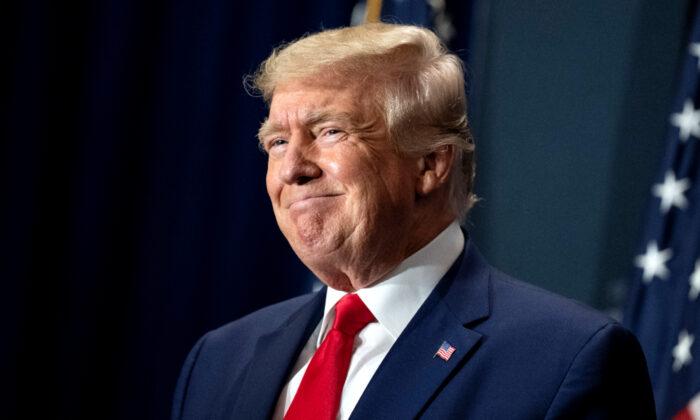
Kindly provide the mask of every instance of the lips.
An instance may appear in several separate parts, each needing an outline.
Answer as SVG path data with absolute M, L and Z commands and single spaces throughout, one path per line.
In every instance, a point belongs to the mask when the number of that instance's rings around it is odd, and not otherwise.
M 291 209 L 300 208 L 307 206 L 311 206 L 323 203 L 323 202 L 336 197 L 341 194 L 313 194 L 311 195 L 306 195 L 290 200 L 287 208 Z

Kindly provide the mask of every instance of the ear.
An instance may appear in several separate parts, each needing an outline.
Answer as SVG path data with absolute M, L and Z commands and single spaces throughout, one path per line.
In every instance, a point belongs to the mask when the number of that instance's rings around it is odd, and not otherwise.
M 419 158 L 418 164 L 419 168 L 418 179 L 416 185 L 416 192 L 418 195 L 425 196 L 438 189 L 447 183 L 452 169 L 454 156 L 454 145 L 445 145 L 436 150 L 429 153 Z

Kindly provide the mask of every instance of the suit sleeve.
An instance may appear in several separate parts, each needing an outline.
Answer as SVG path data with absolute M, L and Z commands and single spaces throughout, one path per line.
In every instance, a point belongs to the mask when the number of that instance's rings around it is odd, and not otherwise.
M 620 418 L 655 419 L 655 410 L 652 390 L 645 359 L 637 339 L 628 331 L 615 322 L 604 326 L 595 333 L 580 350 L 574 359 L 551 404 L 546 419 L 616 419 Z
M 185 406 L 190 378 L 202 347 L 207 337 L 207 334 L 199 339 L 188 355 L 181 370 L 181 372 L 176 387 L 173 402 L 171 416 L 171 420 L 179 420 L 183 419 Z

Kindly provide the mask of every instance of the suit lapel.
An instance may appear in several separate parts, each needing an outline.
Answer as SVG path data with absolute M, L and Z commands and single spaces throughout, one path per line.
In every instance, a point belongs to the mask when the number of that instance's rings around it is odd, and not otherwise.
M 325 288 L 313 295 L 313 299 L 295 313 L 278 329 L 269 334 L 262 336 L 258 341 L 244 381 L 240 393 L 233 406 L 229 408 L 222 418 L 236 418 L 257 419 L 270 418 L 280 393 L 301 350 L 322 317 L 325 294 Z
M 414 418 L 420 415 L 426 405 L 454 371 L 467 363 L 471 354 L 478 349 L 481 334 L 465 327 L 487 317 L 489 313 L 489 277 L 487 267 L 472 245 L 467 244 L 463 257 L 459 258 L 421 307 L 387 355 L 368 385 L 350 418 Z M 434 355 L 444 341 L 456 349 L 448 361 Z

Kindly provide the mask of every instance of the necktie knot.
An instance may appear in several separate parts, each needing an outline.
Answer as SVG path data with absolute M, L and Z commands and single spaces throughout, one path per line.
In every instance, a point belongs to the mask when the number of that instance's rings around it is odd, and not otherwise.
M 339 300 L 335 307 L 336 311 L 336 315 L 331 329 L 338 330 L 347 335 L 354 336 L 368 324 L 375 321 L 375 318 L 364 303 L 357 294 L 348 294 Z

